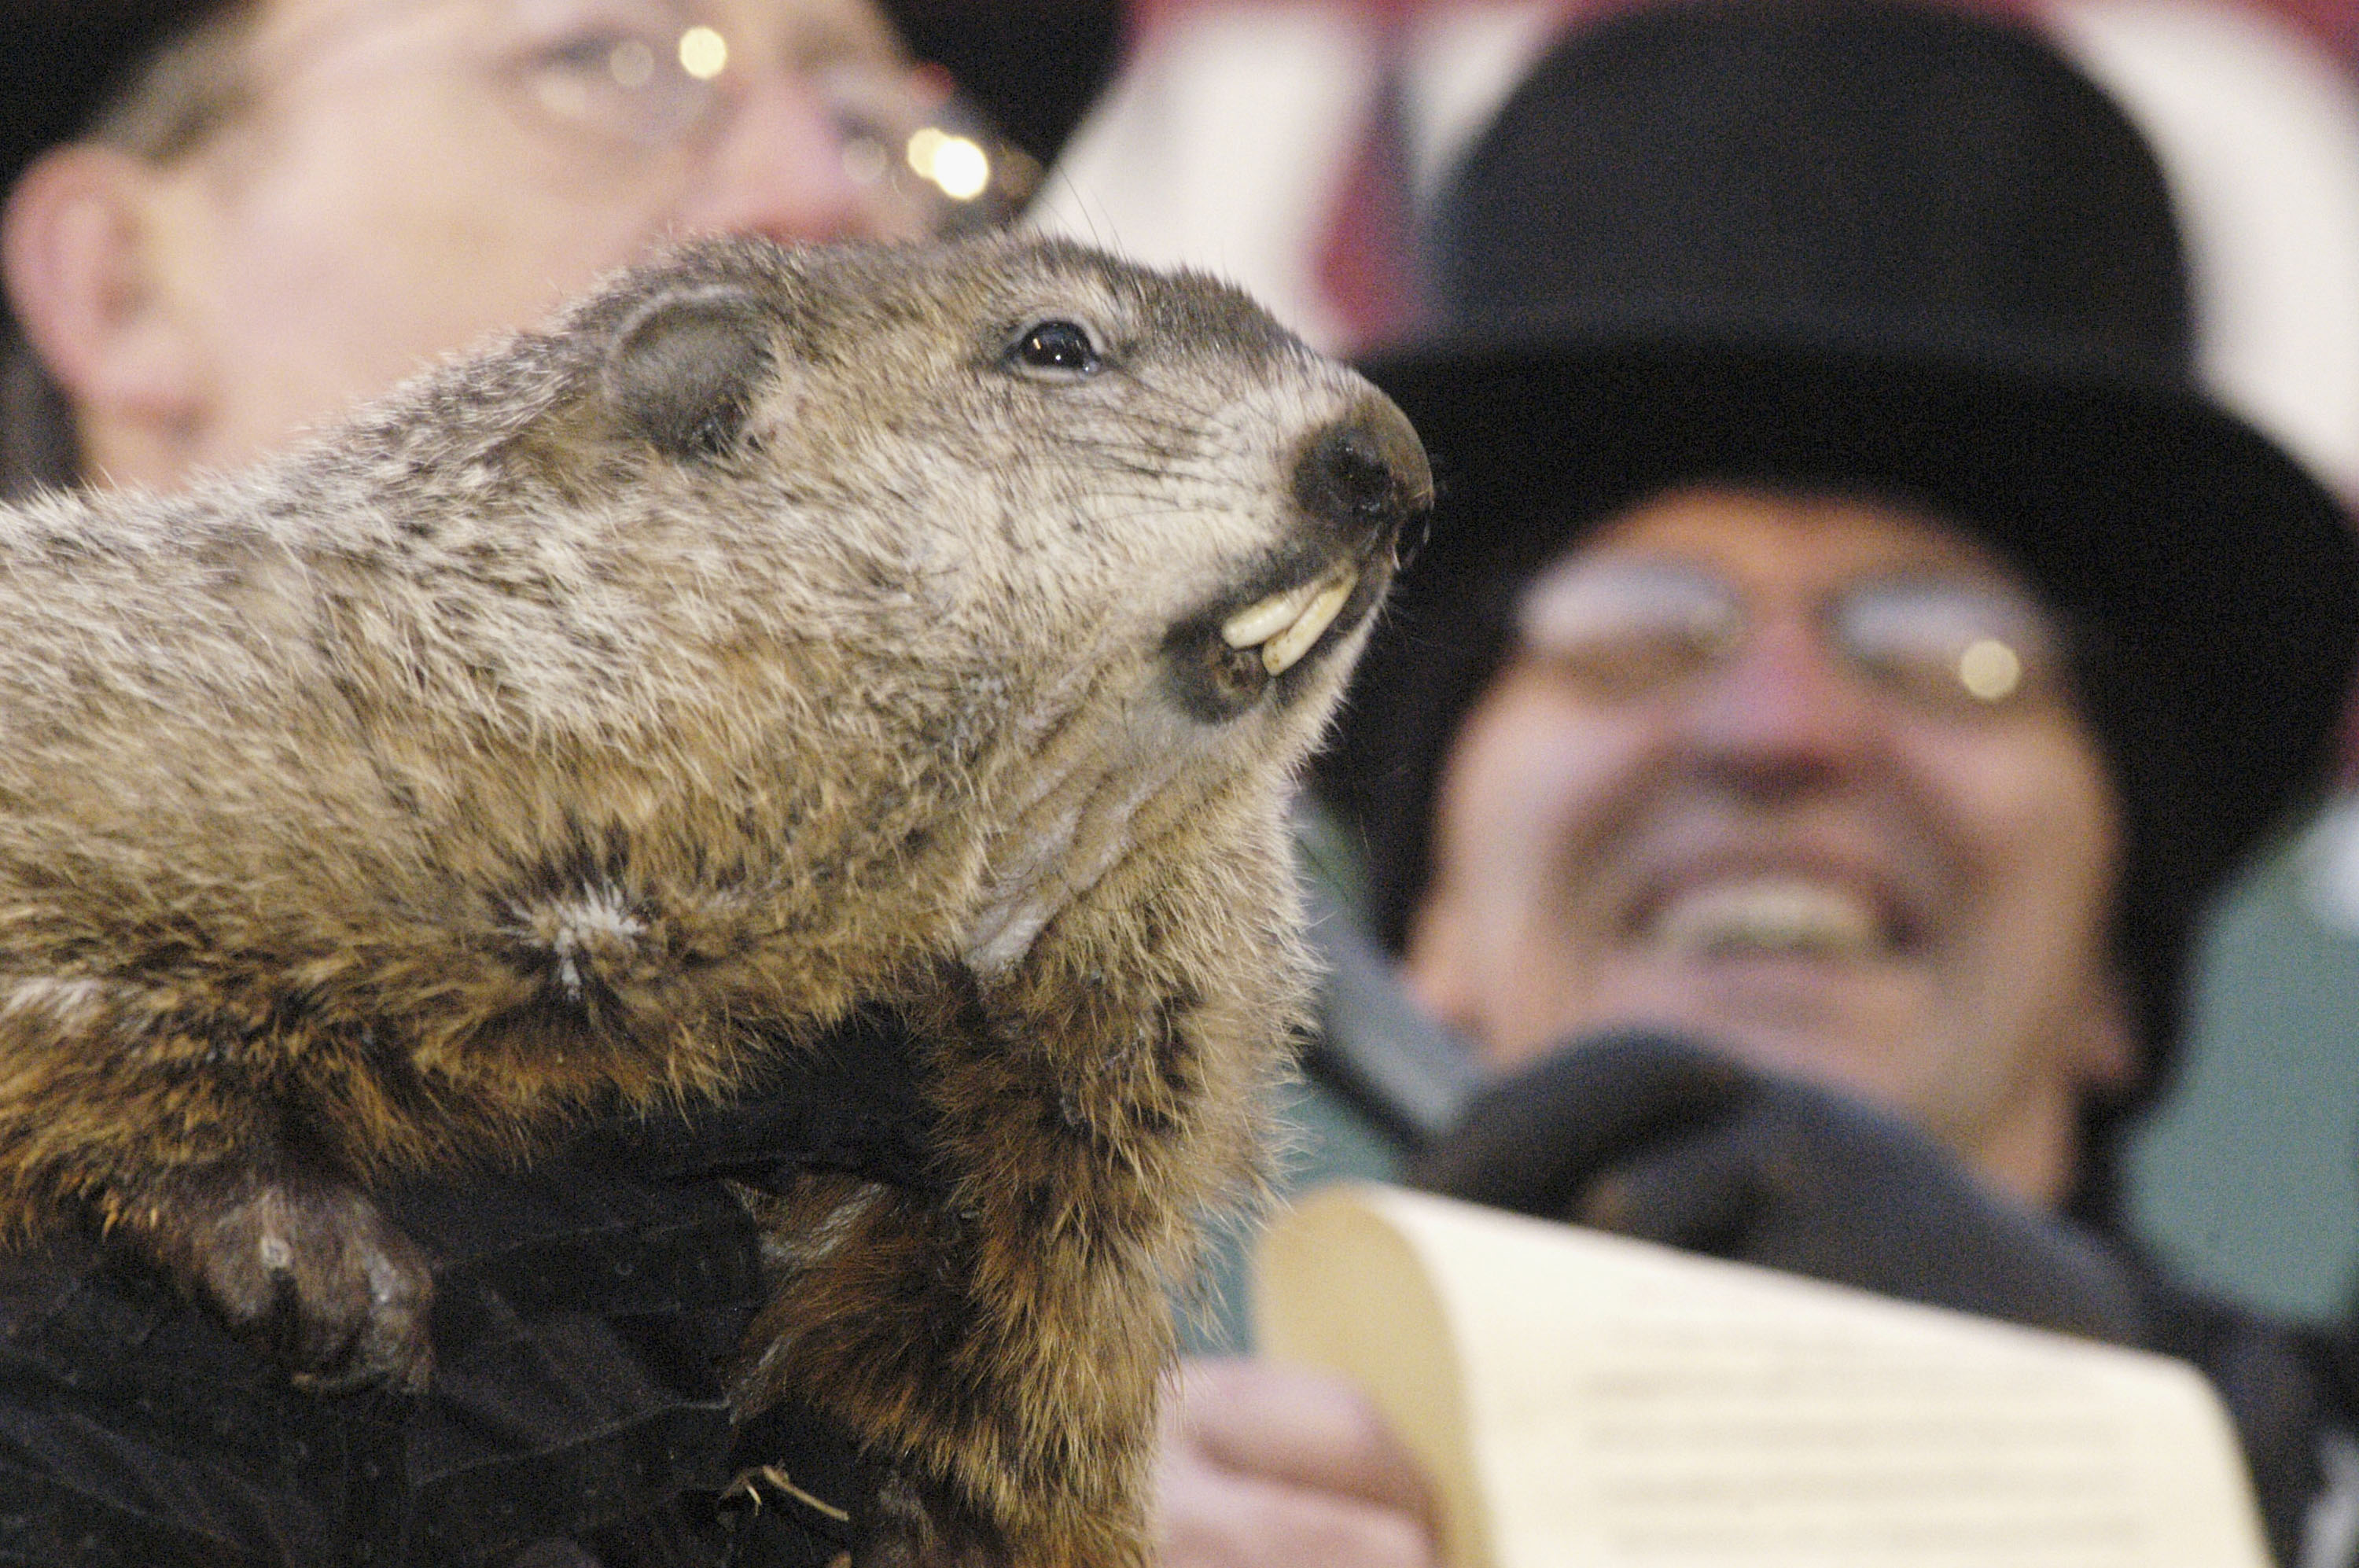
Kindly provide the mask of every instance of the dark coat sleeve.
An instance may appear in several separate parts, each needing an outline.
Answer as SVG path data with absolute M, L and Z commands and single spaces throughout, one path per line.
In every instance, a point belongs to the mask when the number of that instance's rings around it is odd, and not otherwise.
M 435 1260 L 434 1375 L 425 1395 L 310 1393 L 125 1248 L 80 1235 L 0 1253 L 0 1568 L 320 1568 L 382 1564 L 410 1568 L 824 1568 L 851 1544 L 855 1525 L 795 1501 L 798 1493 L 856 1508 L 877 1478 L 813 1413 L 783 1408 L 734 1423 L 721 1377 L 763 1294 L 757 1235 L 731 1183 L 766 1184 L 819 1167 L 922 1187 L 926 1119 L 902 1040 L 886 1020 L 862 1019 L 796 1059 L 799 1067 L 740 1103 L 669 1118 L 608 1123 L 530 1171 L 487 1170 L 380 1193 L 387 1212 Z
M 436 1374 L 428 1395 L 315 1395 L 295 1388 L 277 1366 L 123 1250 L 77 1236 L 0 1262 L 0 1563 L 145 1568 L 180 1564 L 492 1564 L 547 1541 L 581 1541 L 669 1514 L 693 1493 L 717 1498 L 729 1483 L 734 1433 L 717 1368 L 750 1314 L 756 1285 L 755 1237 L 742 1209 L 718 1181 L 659 1189 L 587 1172 L 556 1170 L 403 1193 L 392 1207 L 437 1260 Z M 726 1562 L 716 1523 L 701 1555 L 684 1519 L 663 1527 L 679 1551 L 646 1561 L 680 1566 Z

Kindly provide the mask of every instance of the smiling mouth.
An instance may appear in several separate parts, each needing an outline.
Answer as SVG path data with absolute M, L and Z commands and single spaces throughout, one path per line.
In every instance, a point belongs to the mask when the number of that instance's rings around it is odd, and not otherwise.
M 1873 899 L 1854 889 L 1797 877 L 1767 876 L 1708 883 L 1671 893 L 1644 913 L 1638 929 L 1642 940 L 1656 951 L 1679 958 L 1721 960 L 1757 957 L 1864 961 L 1902 956 L 1909 946 L 1908 931 Z
M 1264 670 L 1274 678 L 1293 666 L 1313 647 L 1342 611 L 1360 580 L 1357 566 L 1347 565 L 1323 578 L 1272 594 L 1230 616 L 1220 627 L 1222 641 L 1230 649 L 1240 653 L 1256 649 Z

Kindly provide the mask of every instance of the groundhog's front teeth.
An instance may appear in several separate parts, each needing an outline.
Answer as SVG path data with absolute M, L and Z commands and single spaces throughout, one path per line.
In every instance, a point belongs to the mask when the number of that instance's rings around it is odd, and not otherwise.
M 1358 583 L 1358 570 L 1347 566 L 1335 575 L 1272 595 L 1233 615 L 1221 628 L 1223 641 L 1230 648 L 1241 650 L 1260 644 L 1263 666 L 1271 676 L 1279 675 L 1301 659 L 1338 615 Z

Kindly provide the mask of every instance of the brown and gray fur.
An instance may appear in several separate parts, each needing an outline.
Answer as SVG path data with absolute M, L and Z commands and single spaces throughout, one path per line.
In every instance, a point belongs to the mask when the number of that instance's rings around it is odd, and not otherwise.
M 871 1558 L 1120 1565 L 1141 1562 L 1139 1497 L 1170 1286 L 1191 1268 L 1196 1221 L 1256 1181 L 1256 1103 L 1304 1002 L 1281 800 L 1326 716 L 1390 569 L 1393 534 L 1430 487 L 1414 438 L 1389 403 L 1210 280 L 1154 276 L 1075 247 L 1000 238 L 957 249 L 788 252 L 750 241 L 699 245 L 628 276 L 551 325 L 419 378 L 278 462 L 174 497 L 50 497 L 0 519 L 0 1220 L 17 1236 L 75 1222 L 125 1231 L 238 1323 L 296 1311 L 295 1360 L 315 1381 L 426 1377 L 427 1262 L 368 1197 L 388 1177 L 533 1154 L 585 1115 L 723 1095 L 864 1003 L 919 1024 L 941 1197 L 827 1177 L 766 1207 L 780 1276 L 738 1377 L 745 1406 L 791 1394 L 838 1419 L 906 1478 L 908 1524 Z M 1364 568 L 1352 603 L 1309 658 L 1275 680 L 1218 640 L 1223 617 L 1346 556 Z M 1079 323 L 1103 354 L 1093 374 L 1027 363 L 1019 342 L 1047 321 Z

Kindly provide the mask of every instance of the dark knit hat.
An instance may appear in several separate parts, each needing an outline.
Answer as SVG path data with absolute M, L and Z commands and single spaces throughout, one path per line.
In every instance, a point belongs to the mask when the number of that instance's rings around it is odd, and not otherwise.
M 2115 936 L 2142 1010 L 2152 1085 L 2162 1076 L 2195 916 L 2226 875 L 2322 778 L 2353 669 L 2359 570 L 2336 502 L 2287 454 L 2211 398 L 2194 377 L 2186 266 L 2161 170 L 2124 113 L 2034 31 L 1946 11 L 1844 0 L 1652 5 L 1573 32 L 1503 107 L 1459 173 L 1433 225 L 1437 334 L 1364 366 L 1404 407 L 1425 438 L 1446 492 L 1426 552 L 1405 575 L 1360 674 L 1321 784 L 1365 841 L 1381 933 L 1397 947 L 1425 887 L 1437 775 L 1461 719 L 1507 651 L 1510 599 L 1530 575 L 1603 517 L 1670 485 L 1726 478 L 1899 495 L 1956 521 L 2017 566 L 2078 641 L 2080 691 L 2124 801 L 2127 857 Z

